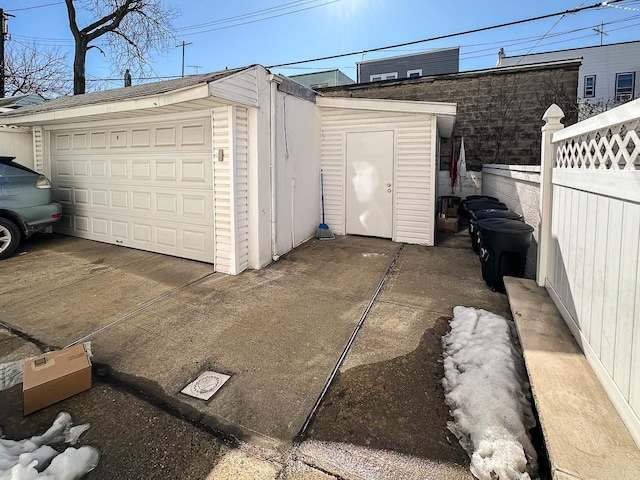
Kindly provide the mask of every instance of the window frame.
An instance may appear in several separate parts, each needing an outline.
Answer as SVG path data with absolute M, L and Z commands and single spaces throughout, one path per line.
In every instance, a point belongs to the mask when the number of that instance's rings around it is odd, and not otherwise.
M 398 72 L 390 72 L 386 73 L 376 74 L 370 75 L 370 82 L 388 80 L 394 79 L 398 79 Z M 391 78 L 386 78 L 389 77 Z
M 596 75 L 585 75 L 584 78 L 583 90 L 583 94 L 584 98 L 595 98 L 596 84 Z M 587 90 L 588 88 L 587 84 L 588 80 L 589 79 L 593 79 L 593 83 L 590 87 L 591 89 L 591 93 L 589 94 Z
M 407 71 L 407 78 L 417 78 L 422 76 L 422 69 L 413 69 Z M 413 77 L 410 75 L 417 73 L 418 75 Z
M 618 102 L 630 100 L 634 98 L 635 90 L 636 72 L 623 72 L 621 73 L 616 73 L 615 84 L 615 101 Z M 618 83 L 621 76 L 625 76 L 630 74 L 631 78 L 631 85 L 629 93 L 620 93 L 619 83 Z M 621 98 L 622 94 L 626 97 L 628 94 L 628 98 Z

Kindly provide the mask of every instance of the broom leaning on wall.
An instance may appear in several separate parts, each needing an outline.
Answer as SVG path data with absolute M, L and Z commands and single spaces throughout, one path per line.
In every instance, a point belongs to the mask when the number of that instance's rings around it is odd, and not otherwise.
M 316 238 L 322 240 L 328 240 L 335 239 L 335 235 L 331 231 L 328 226 L 325 222 L 325 209 L 324 194 L 323 177 L 323 173 L 321 170 L 321 197 L 322 217 L 322 221 L 319 225 L 316 232 Z

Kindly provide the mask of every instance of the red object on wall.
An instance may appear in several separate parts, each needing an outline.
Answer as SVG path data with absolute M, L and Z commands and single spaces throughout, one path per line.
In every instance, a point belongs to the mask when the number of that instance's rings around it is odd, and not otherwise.
M 455 185 L 457 180 L 457 163 L 455 159 L 455 140 L 452 139 L 452 152 L 450 166 L 449 170 L 450 176 L 451 194 L 453 194 L 455 189 Z

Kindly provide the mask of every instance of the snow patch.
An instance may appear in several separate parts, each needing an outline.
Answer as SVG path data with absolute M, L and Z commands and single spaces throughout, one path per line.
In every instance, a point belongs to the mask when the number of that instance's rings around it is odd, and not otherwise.
M 99 454 L 95 448 L 88 446 L 83 446 L 79 448 L 69 447 L 60 453 L 48 444 L 58 445 L 68 443 L 76 443 L 80 435 L 89 428 L 89 424 L 73 426 L 70 414 L 62 412 L 58 416 L 50 428 L 42 435 L 18 441 L 4 439 L 0 430 L 0 480 L 77 480 L 98 466 Z
M 535 476 L 537 469 L 537 455 L 527 431 L 536 425 L 530 401 L 526 372 L 521 352 L 517 345 L 513 323 L 500 316 L 484 310 L 459 306 L 454 308 L 454 317 L 450 323 L 451 331 L 443 337 L 445 377 L 443 381 L 446 402 L 454 419 L 447 424 L 471 458 L 471 471 L 479 480 L 525 480 Z

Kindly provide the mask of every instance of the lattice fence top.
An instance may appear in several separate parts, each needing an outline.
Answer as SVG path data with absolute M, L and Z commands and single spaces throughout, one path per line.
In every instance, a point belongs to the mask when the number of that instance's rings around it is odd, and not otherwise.
M 558 168 L 573 169 L 626 170 L 640 170 L 640 118 L 633 121 L 611 126 L 561 141 L 555 144 L 556 150 L 556 157 L 554 166 Z

